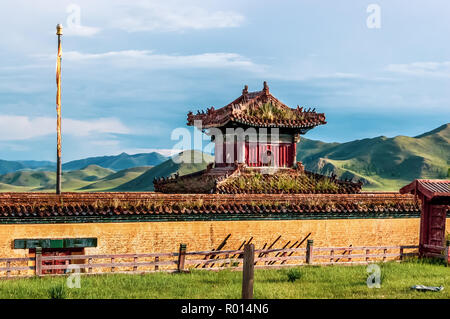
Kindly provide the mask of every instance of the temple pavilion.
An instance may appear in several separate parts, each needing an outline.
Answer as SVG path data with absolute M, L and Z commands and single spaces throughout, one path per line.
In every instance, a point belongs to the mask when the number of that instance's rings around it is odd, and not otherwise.
M 155 191 L 171 193 L 360 193 L 362 183 L 336 179 L 335 175 L 325 176 L 304 170 L 302 163 L 296 161 L 298 143 L 302 134 L 319 125 L 326 124 L 325 114 L 301 107 L 291 108 L 272 95 L 266 82 L 264 82 L 262 91 L 249 92 L 247 84 L 238 98 L 225 106 L 217 109 L 213 107 L 196 114 L 189 112 L 187 116 L 187 125 L 196 127 L 209 136 L 214 144 L 214 152 L 215 160 L 205 170 L 182 176 L 177 175 L 166 178 L 159 178 L 154 180 Z

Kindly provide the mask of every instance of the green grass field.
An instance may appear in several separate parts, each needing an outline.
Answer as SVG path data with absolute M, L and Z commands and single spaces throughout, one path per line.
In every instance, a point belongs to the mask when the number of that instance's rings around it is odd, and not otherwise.
M 287 299 L 294 298 L 355 298 L 359 299 L 374 298 L 405 298 L 409 299 L 422 298 L 450 299 L 450 269 L 441 264 L 424 261 L 413 260 L 400 263 L 389 263 L 381 264 L 381 288 L 368 288 L 366 282 L 368 275 L 366 266 L 308 266 L 297 268 L 273 270 L 255 270 L 254 298 L 273 298 Z M 189 273 L 157 273 L 141 275 L 131 275 L 121 274 L 81 276 L 81 288 L 68 289 L 65 285 L 66 277 L 52 277 L 6 280 L 0 281 L 0 298 L 17 298 L 21 299 L 58 297 L 71 298 L 191 298 L 196 299 L 241 298 L 241 288 L 242 272 L 225 271 L 215 272 L 197 270 Z M 445 286 L 442 292 L 422 292 L 414 291 L 409 287 L 419 284 L 433 286 Z M 290 282 L 287 275 L 294 272 L 299 275 L 297 280 Z

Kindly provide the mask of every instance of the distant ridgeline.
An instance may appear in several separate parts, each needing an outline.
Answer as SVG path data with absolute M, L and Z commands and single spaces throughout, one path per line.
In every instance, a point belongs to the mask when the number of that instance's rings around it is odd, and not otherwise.
M 397 190 L 416 178 L 448 178 L 450 168 L 450 125 L 446 124 L 436 129 L 415 137 L 398 136 L 393 138 L 380 137 L 358 140 L 345 143 L 327 143 L 301 138 L 297 146 L 297 160 L 302 162 L 307 171 L 329 176 L 333 174 L 339 179 L 363 180 L 363 190 Z M 63 164 L 63 191 L 154 191 L 153 178 L 167 177 L 176 174 L 183 175 L 205 170 L 208 164 L 214 161 L 214 157 L 207 154 L 201 154 L 203 159 L 202 163 L 190 163 L 184 160 L 177 164 L 168 158 L 156 153 L 130 155 L 123 153 L 116 156 L 95 157 L 70 162 Z M 55 163 L 48 161 L 0 161 L 0 192 L 17 191 L 53 191 L 55 187 Z M 227 183 L 222 183 L 219 189 L 232 188 L 237 192 L 242 185 L 243 177 Z M 250 179 L 252 192 L 257 192 L 261 185 L 258 181 L 259 175 L 257 174 Z M 301 184 L 291 184 L 283 177 L 277 183 L 285 184 L 288 189 L 301 188 Z M 191 157 L 194 151 L 187 151 L 175 156 L 180 157 Z
M 306 169 L 323 174 L 333 173 L 342 178 L 363 180 L 365 189 L 382 190 L 397 190 L 412 180 L 421 178 L 432 179 L 444 179 L 450 177 L 450 124 L 446 124 L 436 129 L 415 137 L 399 136 L 392 138 L 382 137 L 370 138 L 343 143 L 327 143 L 305 139 L 301 139 L 298 148 L 297 159 L 303 162 Z

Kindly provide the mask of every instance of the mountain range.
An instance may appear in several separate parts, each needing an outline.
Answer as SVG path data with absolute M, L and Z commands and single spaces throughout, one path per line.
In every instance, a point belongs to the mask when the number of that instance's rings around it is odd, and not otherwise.
M 89 165 L 97 165 L 102 167 L 111 169 L 116 171 L 135 167 L 144 166 L 154 166 L 159 164 L 163 162 L 168 159 L 168 158 L 156 152 L 149 153 L 142 153 L 138 154 L 130 155 L 126 153 L 122 153 L 116 156 L 89 157 L 89 158 L 68 162 L 63 164 L 62 167 L 63 170 L 78 170 L 83 168 Z
M 450 177 L 450 124 L 446 124 L 438 128 L 415 137 L 399 136 L 391 138 L 383 136 L 352 141 L 345 143 L 330 143 L 302 138 L 297 148 L 297 160 L 302 162 L 307 170 L 327 175 L 334 174 L 341 178 L 364 181 L 364 190 L 396 190 L 417 178 L 431 178 L 442 179 Z M 191 173 L 206 168 L 207 164 L 213 161 L 213 156 L 196 151 L 183 151 L 170 159 L 156 152 L 130 155 L 125 153 L 114 156 L 94 157 L 63 163 L 62 186 L 63 191 L 152 191 L 154 177 L 165 177 L 177 173 L 181 175 Z M 47 161 L 0 161 L 0 192 L 11 191 L 53 191 L 55 187 L 55 163 Z M 198 163 L 192 163 L 191 159 L 200 154 L 202 161 Z
M 116 171 L 141 166 L 156 166 L 169 158 L 155 152 L 143 153 L 130 155 L 125 152 L 115 156 L 105 156 L 93 157 L 67 162 L 62 164 L 62 170 L 79 170 L 91 165 L 96 165 Z M 25 161 L 12 161 L 0 160 L 0 174 L 5 174 L 18 171 L 32 170 L 47 171 L 54 171 L 57 163 L 49 161 L 35 161 L 31 160 Z
M 447 123 L 434 130 L 415 137 L 399 136 L 388 138 L 384 136 L 369 138 L 343 143 L 327 143 L 302 138 L 298 146 L 297 159 L 303 163 L 306 169 L 323 174 L 335 174 L 341 178 L 363 180 L 365 189 L 396 190 L 417 178 L 442 179 L 448 178 L 450 173 L 450 124 Z
M 184 151 L 171 158 L 167 158 L 157 153 L 142 154 L 130 155 L 123 153 L 116 156 L 94 157 L 63 164 L 62 181 L 62 191 L 153 191 L 153 178 L 167 176 L 177 173 L 181 175 L 190 173 L 207 168 L 207 164 L 213 161 L 213 156 L 196 151 Z M 34 191 L 50 192 L 55 189 L 56 181 L 56 175 L 54 171 L 46 171 L 38 167 L 34 170 L 17 166 L 20 170 L 0 175 L 0 192 L 15 191 L 13 192 Z M 193 163 L 194 156 L 199 156 L 201 163 Z M 142 164 L 155 164 L 145 166 Z M 7 168 L 11 167 L 9 162 Z M 82 167 L 85 163 L 88 166 Z M 68 167 L 73 169 L 68 171 Z

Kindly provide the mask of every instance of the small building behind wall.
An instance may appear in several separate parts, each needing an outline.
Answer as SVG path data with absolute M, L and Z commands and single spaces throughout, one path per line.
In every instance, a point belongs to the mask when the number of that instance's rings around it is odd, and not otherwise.
M 400 189 L 401 194 L 410 193 L 419 197 L 422 203 L 420 229 L 419 255 L 423 256 L 433 256 L 441 254 L 447 245 L 446 242 L 446 218 L 450 203 L 450 180 L 424 180 L 418 179 Z M 447 250 L 447 259 L 449 258 Z

